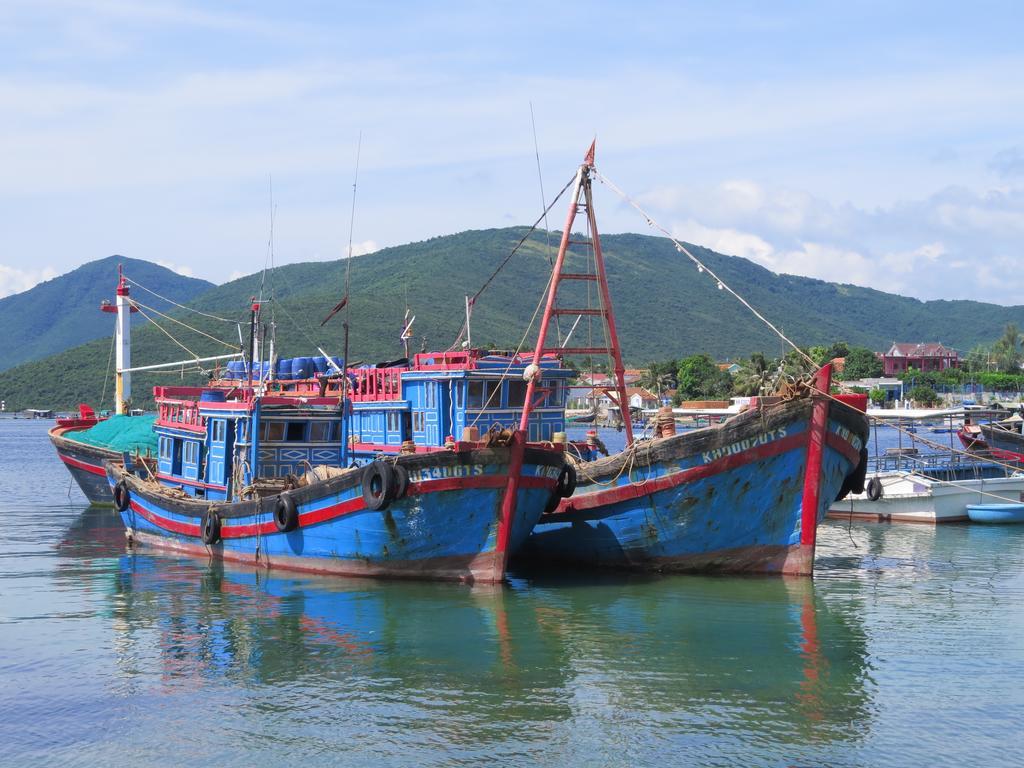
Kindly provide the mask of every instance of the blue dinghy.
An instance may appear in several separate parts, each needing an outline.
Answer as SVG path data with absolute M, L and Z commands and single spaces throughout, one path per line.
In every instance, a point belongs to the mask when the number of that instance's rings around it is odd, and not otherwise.
M 1024 503 L 995 503 L 991 504 L 981 504 L 967 505 L 967 513 L 971 522 L 995 524 L 1024 523 Z

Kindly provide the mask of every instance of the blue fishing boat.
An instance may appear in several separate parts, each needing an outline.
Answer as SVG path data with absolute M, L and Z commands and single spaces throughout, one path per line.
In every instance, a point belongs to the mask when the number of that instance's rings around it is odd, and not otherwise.
M 993 503 L 989 504 L 967 504 L 967 512 L 970 522 L 994 524 L 1024 523 L 1024 503 Z
M 746 411 L 714 426 L 677 435 L 670 410 L 659 422 L 659 437 L 634 442 L 630 421 L 625 422 L 626 450 L 600 459 L 582 452 L 576 464 L 577 484 L 572 495 L 545 512 L 531 535 L 523 556 L 591 565 L 659 571 L 769 572 L 804 575 L 812 573 L 817 526 L 835 498 L 863 488 L 868 430 L 865 395 L 831 396 L 831 366 L 824 366 L 811 381 L 790 388 L 784 397 L 755 398 Z M 617 386 L 606 391 L 615 404 L 627 403 L 622 363 L 592 200 L 591 177 L 596 174 L 592 145 L 578 171 L 535 353 L 546 353 L 548 321 L 557 314 L 595 315 L 603 319 L 605 347 L 571 350 L 588 356 L 607 355 L 612 361 Z M 597 282 L 602 305 L 593 309 L 560 309 L 558 300 L 560 284 L 579 278 Z M 575 248 L 595 267 L 590 276 L 566 267 Z M 586 213 L 588 239 L 574 232 L 575 216 Z M 691 258 L 702 272 L 709 270 L 676 241 L 677 249 Z
M 353 576 L 413 577 L 482 582 L 502 581 L 509 555 L 522 545 L 551 498 L 570 483 L 562 446 L 550 442 L 553 433 L 564 429 L 562 394 L 569 371 L 554 356 L 543 359 L 533 373 L 546 383 L 544 396 L 526 405 L 525 359 L 466 352 L 415 355 L 414 359 L 376 368 L 353 369 L 341 376 L 254 380 L 244 371 L 241 380 L 221 379 L 214 388 L 156 387 L 158 452 L 156 466 L 133 467 L 131 462 L 108 462 L 107 475 L 131 541 L 266 566 Z M 529 423 L 523 431 L 503 428 L 524 413 Z M 315 358 L 292 369 L 324 362 Z M 465 439 L 456 441 L 451 432 L 462 432 Z

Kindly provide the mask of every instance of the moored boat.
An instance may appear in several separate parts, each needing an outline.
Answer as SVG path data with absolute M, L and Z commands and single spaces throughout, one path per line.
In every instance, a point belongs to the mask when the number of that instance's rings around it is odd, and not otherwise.
M 1001 421 L 978 425 L 989 449 L 994 457 L 1005 461 L 1024 462 L 1024 435 L 1021 430 L 1024 422 L 1019 414 L 1015 415 Z
M 831 366 L 824 366 L 806 386 L 792 387 L 786 397 L 756 398 L 747 410 L 717 425 L 678 435 L 670 412 L 661 426 L 659 438 L 634 442 L 631 422 L 625 420 L 626 450 L 604 459 L 580 456 L 574 493 L 542 516 L 523 553 L 531 558 L 656 571 L 768 572 L 801 575 L 812 573 L 817 527 L 834 497 L 862 487 L 867 434 L 866 395 L 830 396 Z M 604 389 L 614 406 L 627 403 L 624 373 L 591 194 L 591 176 L 596 174 L 592 145 L 577 175 L 535 351 L 546 352 L 548 323 L 554 315 L 595 315 L 603 319 L 605 348 L 587 347 L 570 350 L 581 355 L 607 354 L 614 369 L 616 386 Z M 595 309 L 558 309 L 558 290 L 564 280 L 596 281 L 601 304 Z M 595 271 L 586 275 L 565 267 L 572 245 L 583 248 Z M 585 211 L 587 240 L 574 233 L 575 216 Z M 675 240 L 676 248 L 707 270 Z
M 990 502 L 1019 502 L 1024 496 L 1024 476 L 965 478 L 946 480 L 938 479 L 919 473 L 896 470 L 872 474 L 868 479 L 868 486 L 864 492 L 851 494 L 831 505 L 828 517 L 836 519 L 855 519 L 873 522 L 905 522 L 930 523 L 963 522 L 969 518 L 969 505 Z
M 155 453 L 156 441 L 152 434 L 153 415 L 97 417 L 87 405 L 81 404 L 78 418 L 59 418 L 48 434 L 58 456 L 92 505 L 111 505 L 113 501 L 104 467 L 105 462 L 121 459 L 126 452 L 144 459 Z
M 540 519 L 528 544 L 527 553 L 538 558 L 642 570 L 774 573 L 803 576 L 812 573 L 816 528 L 834 498 L 854 485 L 868 431 L 861 401 L 838 402 L 823 394 L 791 399 L 757 398 L 748 410 L 719 425 L 667 437 L 639 441 L 620 454 L 577 465 L 577 487 L 574 494 Z
M 131 542 L 278 568 L 354 576 L 408 577 L 489 583 L 503 580 L 509 555 L 524 542 L 549 500 L 570 485 L 563 446 L 550 442 L 554 433 L 564 430 L 564 382 L 573 373 L 550 354 L 529 368 L 524 358 L 469 351 L 416 354 L 414 358 L 350 369 L 326 357 L 234 363 L 209 387 L 155 387 L 158 414 L 153 428 L 158 444 L 155 468 L 122 461 L 108 461 L 106 475 Z M 543 383 L 543 397 L 526 399 L 526 373 Z M 523 414 L 522 430 L 502 429 Z M 255 332 L 249 360 L 260 360 Z M 259 325 L 259 303 L 253 305 L 252 328 Z
M 971 504 L 967 506 L 968 516 L 971 522 L 979 523 L 996 524 L 1024 523 L 1024 503 L 1011 503 L 1007 504 L 985 503 L 983 504 Z

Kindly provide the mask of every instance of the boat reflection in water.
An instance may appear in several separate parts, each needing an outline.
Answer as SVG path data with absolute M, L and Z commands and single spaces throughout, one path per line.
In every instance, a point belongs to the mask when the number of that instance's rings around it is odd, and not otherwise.
M 277 573 L 155 553 L 126 553 L 88 511 L 90 524 L 72 526 L 63 545 L 69 556 L 109 554 L 113 589 L 107 598 L 117 660 L 113 689 L 146 696 L 174 693 L 179 707 L 221 696 L 231 708 L 202 741 L 221 744 L 236 728 L 253 729 L 267 738 L 316 738 L 319 748 L 380 747 L 386 757 L 435 750 L 447 756 L 551 756 L 550 750 L 594 750 L 596 759 L 644 760 L 684 744 L 695 758 L 734 752 L 738 761 L 755 743 L 793 758 L 827 755 L 840 742 L 858 741 L 871 726 L 873 684 L 869 681 L 865 633 L 858 615 L 833 611 L 809 580 L 595 575 L 590 572 L 576 580 L 540 572 L 513 574 L 511 586 L 474 588 L 448 584 L 364 581 Z M 79 536 L 102 542 L 90 548 Z M 235 748 L 259 750 L 243 740 Z

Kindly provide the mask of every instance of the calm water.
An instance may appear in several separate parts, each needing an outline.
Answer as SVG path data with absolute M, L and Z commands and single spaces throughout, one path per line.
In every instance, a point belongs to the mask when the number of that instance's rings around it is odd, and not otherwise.
M 44 423 L 1 421 L 0 434 L 0 765 L 463 765 L 639 765 L 1020 766 L 1024 742 L 1024 527 L 823 525 L 815 580 L 677 577 L 652 579 L 516 573 L 511 587 L 494 589 L 271 576 L 193 559 L 126 553 L 120 522 L 111 510 L 89 509 L 46 443 Z

